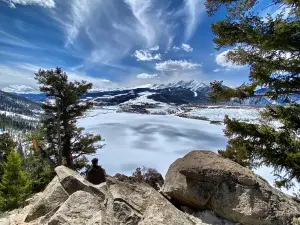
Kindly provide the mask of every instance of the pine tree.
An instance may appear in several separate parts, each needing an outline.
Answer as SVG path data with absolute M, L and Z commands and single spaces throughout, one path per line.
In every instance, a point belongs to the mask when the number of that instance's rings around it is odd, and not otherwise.
M 31 180 L 29 176 L 26 171 L 22 167 L 22 159 L 20 155 L 16 151 L 11 151 L 7 158 L 7 162 L 4 165 L 4 172 L 0 186 L 0 210 L 4 211 L 7 210 L 11 210 L 16 208 L 22 205 L 31 192 Z
M 76 123 L 78 118 L 84 115 L 85 112 L 93 107 L 92 101 L 81 101 L 80 99 L 88 90 L 92 88 L 92 84 L 84 81 L 79 82 L 77 81 L 72 82 L 68 80 L 68 75 L 59 68 L 52 70 L 41 70 L 36 74 L 35 78 L 40 85 L 40 91 L 44 92 L 50 100 L 48 103 L 43 106 L 45 113 L 45 117 L 42 121 L 43 127 L 45 134 L 47 146 L 46 150 L 48 154 L 54 157 L 58 166 L 64 164 L 67 166 L 74 169 L 81 169 L 87 162 L 85 155 L 95 153 L 97 149 L 103 147 L 99 144 L 98 144 L 101 139 L 99 135 L 95 136 L 88 133 L 83 134 L 84 128 L 78 128 Z
M 17 144 L 11 137 L 8 133 L 2 133 L 4 134 L 0 134 L 0 151 L 4 152 L 3 153 L 3 158 L 5 159 L 9 154 L 12 150 L 14 150 L 17 145 Z
M 244 166 L 255 168 L 262 165 L 274 167 L 274 174 L 278 176 L 277 186 L 291 187 L 293 179 L 300 183 L 300 142 L 299 138 L 300 126 L 300 105 L 294 103 L 291 94 L 300 94 L 300 18 L 300 0 L 276 0 L 270 1 L 270 6 L 277 12 L 262 18 L 257 10 L 260 0 L 207 0 L 206 5 L 210 16 L 219 10 L 226 8 L 228 13 L 225 19 L 217 22 L 211 26 L 216 37 L 214 40 L 217 50 L 226 47 L 232 48 L 227 56 L 228 60 L 239 65 L 248 65 L 250 69 L 249 78 L 250 82 L 235 89 L 225 87 L 218 81 L 211 83 L 213 90 L 212 99 L 217 100 L 228 100 L 234 97 L 244 99 L 254 95 L 257 88 L 264 87 L 269 89 L 263 96 L 273 99 L 283 98 L 291 104 L 286 107 L 281 106 L 275 107 L 267 106 L 262 115 L 262 124 L 251 124 L 239 121 L 226 117 L 224 121 L 226 126 L 225 133 L 229 140 L 226 150 L 218 152 L 223 156 L 232 159 Z M 279 127 L 272 126 L 274 122 L 280 123 Z
M 24 160 L 24 166 L 25 168 L 28 172 L 33 182 L 32 186 L 32 190 L 34 194 L 35 193 L 43 191 L 45 188 L 55 176 L 54 167 L 52 163 L 47 157 L 48 156 L 43 155 L 39 150 L 34 144 L 38 143 L 39 146 L 43 149 L 45 148 L 45 144 L 43 140 L 44 134 L 41 129 L 37 129 L 35 132 L 31 133 L 27 136 L 26 141 L 33 142 L 33 144 L 29 146 L 29 149 L 27 149 L 27 154 Z
M 7 161 L 7 157 L 10 153 L 10 152 L 14 150 L 17 144 L 11 137 L 8 133 L 2 133 L 4 134 L 0 134 L 0 180 L 1 182 L 1 178 L 4 172 L 3 163 Z

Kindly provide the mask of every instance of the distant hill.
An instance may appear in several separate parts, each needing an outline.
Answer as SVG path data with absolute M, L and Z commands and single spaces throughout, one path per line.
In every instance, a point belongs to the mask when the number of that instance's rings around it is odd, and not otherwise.
M 32 101 L 24 97 L 9 93 L 0 90 L 0 130 L 22 130 L 22 131 L 35 129 L 41 112 L 41 104 Z
M 41 104 L 38 103 L 30 100 L 22 96 L 17 95 L 9 93 L 2 91 L 0 91 L 0 110 L 3 111 L 20 114 L 29 116 L 33 116 L 34 115 L 41 110 Z

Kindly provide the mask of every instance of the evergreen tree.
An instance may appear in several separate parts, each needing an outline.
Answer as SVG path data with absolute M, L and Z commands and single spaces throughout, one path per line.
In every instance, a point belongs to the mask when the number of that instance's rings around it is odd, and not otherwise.
M 22 205 L 24 201 L 28 198 L 31 192 L 31 180 L 29 176 L 26 171 L 22 167 L 22 159 L 20 155 L 16 151 L 11 151 L 7 158 L 7 162 L 4 163 L 4 172 L 0 186 L 0 210 L 4 211 L 7 210 L 11 210 L 16 208 Z
M 4 134 L 0 134 L 0 151 L 4 152 L 3 153 L 3 158 L 6 159 L 10 152 L 15 149 L 15 148 L 17 144 L 11 137 L 8 133 L 2 133 Z
M 207 0 L 206 5 L 210 16 L 221 9 L 226 8 L 228 13 L 225 19 L 217 22 L 211 26 L 216 37 L 214 40 L 217 50 L 227 46 L 232 49 L 227 55 L 228 60 L 239 65 L 248 65 L 250 69 L 249 78 L 250 82 L 235 89 L 223 87 L 222 82 L 216 81 L 211 84 L 213 90 L 212 99 L 217 100 L 228 100 L 234 97 L 244 99 L 255 94 L 256 88 L 265 87 L 270 91 L 262 95 L 274 99 L 282 98 L 291 103 L 288 107 L 279 106 L 275 107 L 267 107 L 262 114 L 262 124 L 251 124 L 239 121 L 226 117 L 224 121 L 226 126 L 225 133 L 229 140 L 226 150 L 218 152 L 223 156 L 232 159 L 244 166 L 251 168 L 263 165 L 274 167 L 274 172 L 278 177 L 277 186 L 291 187 L 293 178 L 300 183 L 300 142 L 299 138 L 300 126 L 300 105 L 292 102 L 292 94 L 300 94 L 300 18 L 300 0 L 276 0 L 270 1 L 270 6 L 277 12 L 264 17 L 260 16 L 261 11 L 257 11 L 260 0 Z M 279 126 L 273 127 L 274 121 L 279 122 Z
M 26 139 L 28 141 L 33 142 L 33 144 L 29 146 L 28 152 L 24 160 L 24 164 L 25 168 L 29 173 L 32 180 L 33 181 L 32 188 L 33 193 L 42 192 L 45 188 L 55 176 L 54 167 L 53 165 L 46 156 L 42 154 L 39 150 L 34 144 L 38 143 L 38 144 L 42 149 L 46 147 L 45 146 L 43 139 L 44 137 L 44 133 L 39 128 L 38 130 L 28 135 Z
M 95 153 L 97 149 L 101 148 L 102 146 L 98 144 L 101 139 L 99 135 L 95 136 L 88 133 L 83 134 L 84 128 L 78 128 L 76 123 L 78 118 L 84 115 L 85 112 L 93 107 L 92 101 L 80 101 L 80 99 L 88 90 L 92 88 L 92 84 L 84 81 L 79 82 L 77 81 L 72 82 L 68 80 L 68 75 L 59 68 L 52 70 L 41 70 L 36 74 L 35 78 L 40 85 L 40 91 L 44 92 L 50 100 L 48 103 L 43 106 L 45 113 L 45 117 L 42 121 L 43 128 L 45 135 L 47 146 L 46 150 L 49 155 L 54 157 L 57 165 L 65 164 L 67 166 L 74 169 L 81 169 L 85 165 L 87 161 L 84 155 Z
M 1 182 L 1 178 L 4 172 L 4 167 L 3 169 L 4 164 L 7 160 L 7 156 L 11 153 L 10 152 L 14 150 L 17 144 L 11 137 L 8 133 L 2 133 L 4 134 L 0 134 L 0 180 Z

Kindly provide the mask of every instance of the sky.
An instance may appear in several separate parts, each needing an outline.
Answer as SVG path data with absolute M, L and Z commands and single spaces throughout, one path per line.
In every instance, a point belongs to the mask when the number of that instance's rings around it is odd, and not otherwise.
M 245 66 L 238 66 L 226 61 L 226 53 L 228 49 L 215 50 L 213 40 L 214 36 L 210 27 L 212 23 L 224 18 L 226 12 L 222 11 L 211 17 L 207 15 L 203 0 L 41 0 L 0 0 L 0 89 L 11 87 L 37 87 L 33 74 L 40 69 L 51 69 L 57 67 L 61 67 L 68 73 L 71 80 L 86 80 L 93 83 L 94 88 L 109 88 L 149 84 L 174 82 L 180 80 L 197 80 L 208 83 L 214 80 L 223 80 L 226 85 L 235 86 L 248 81 L 249 68 Z

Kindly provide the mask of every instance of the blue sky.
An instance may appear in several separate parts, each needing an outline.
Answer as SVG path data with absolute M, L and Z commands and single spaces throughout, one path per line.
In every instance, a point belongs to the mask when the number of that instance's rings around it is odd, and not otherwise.
M 35 87 L 34 73 L 40 68 L 50 69 L 59 66 L 69 73 L 71 79 L 83 79 L 93 82 L 95 88 L 107 88 L 119 86 L 132 86 L 153 83 L 161 83 L 194 79 L 201 81 L 208 82 L 215 80 L 223 80 L 226 85 L 235 86 L 248 80 L 248 68 L 234 65 L 225 59 L 226 48 L 219 51 L 214 50 L 213 35 L 211 31 L 210 24 L 224 17 L 224 11 L 212 17 L 207 17 L 203 0 L 42 0 L 0 0 L 0 89 L 13 85 L 23 85 Z

